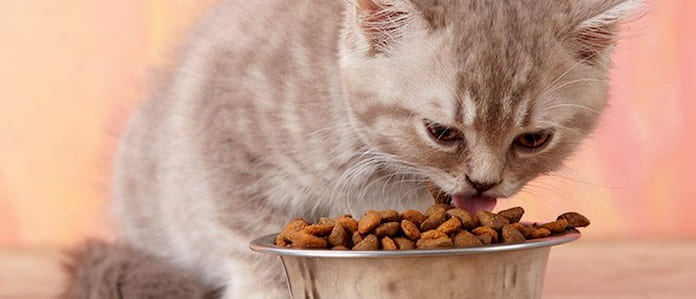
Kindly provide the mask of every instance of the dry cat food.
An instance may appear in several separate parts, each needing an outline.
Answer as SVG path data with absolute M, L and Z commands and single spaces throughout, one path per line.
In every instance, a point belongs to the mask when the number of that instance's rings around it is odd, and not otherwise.
M 291 248 L 349 250 L 392 250 L 454 248 L 463 248 L 502 243 L 520 243 L 530 239 L 543 238 L 590 225 L 590 221 L 582 215 L 574 212 L 564 213 L 554 221 L 542 224 L 524 224 L 519 222 L 524 214 L 524 208 L 517 207 L 494 213 L 479 210 L 474 216 L 464 210 L 442 203 L 436 203 L 423 213 L 415 210 L 408 210 L 400 213 L 394 210 L 376 211 L 367 211 L 361 219 L 357 220 L 350 215 L 346 215 L 336 218 L 320 218 L 318 222 L 313 224 L 301 219 L 292 220 L 276 238 L 275 245 Z

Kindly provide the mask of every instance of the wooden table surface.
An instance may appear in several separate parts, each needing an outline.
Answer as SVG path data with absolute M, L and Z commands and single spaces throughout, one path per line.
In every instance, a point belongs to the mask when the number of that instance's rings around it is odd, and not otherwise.
M 613 299 L 632 298 L 696 298 L 696 241 L 621 241 L 605 242 L 580 240 L 574 243 L 557 247 L 552 250 L 547 271 L 543 298 L 609 298 Z M 24 249 L 0 249 L 0 299 L 29 299 L 54 298 L 61 288 L 61 275 L 58 262 L 62 256 L 55 250 Z

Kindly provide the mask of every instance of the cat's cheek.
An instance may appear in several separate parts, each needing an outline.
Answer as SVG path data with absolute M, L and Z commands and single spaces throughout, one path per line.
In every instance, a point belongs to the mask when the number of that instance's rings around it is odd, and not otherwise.
M 522 179 L 509 175 L 505 175 L 503 180 L 496 189 L 496 196 L 504 198 L 511 197 L 518 193 L 532 178 L 526 179 L 528 178 Z
M 419 136 L 415 128 L 406 126 L 402 127 L 398 126 L 389 131 L 382 130 L 380 134 L 365 132 L 364 137 L 369 147 L 376 152 L 386 154 L 392 159 L 397 159 L 408 164 L 438 169 L 447 174 L 454 176 L 461 174 L 466 173 L 465 165 L 466 159 L 460 148 L 455 151 L 443 151 L 429 144 Z M 382 126 L 383 129 L 388 127 Z

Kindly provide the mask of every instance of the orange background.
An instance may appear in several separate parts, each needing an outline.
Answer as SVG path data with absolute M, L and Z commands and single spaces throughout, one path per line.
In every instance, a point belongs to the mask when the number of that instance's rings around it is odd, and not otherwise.
M 116 137 L 145 88 L 149 71 L 165 62 L 169 47 L 180 40 L 188 27 L 213 0 L 123 0 L 117 1 L 95 0 L 47 1 L 0 1 L 0 209 L 0 246 L 41 246 L 66 245 L 86 236 L 111 237 L 115 227 L 108 213 L 109 175 Z M 696 214 L 696 183 L 692 182 L 696 159 L 696 0 L 656 0 L 649 16 L 629 25 L 615 57 L 612 105 L 597 133 L 569 163 L 567 169 L 555 175 L 533 182 L 526 192 L 502 205 L 523 205 L 528 211 L 527 219 L 549 219 L 566 210 L 577 210 L 589 216 L 594 224 L 584 231 L 587 238 L 696 238 L 696 222 L 688 217 Z

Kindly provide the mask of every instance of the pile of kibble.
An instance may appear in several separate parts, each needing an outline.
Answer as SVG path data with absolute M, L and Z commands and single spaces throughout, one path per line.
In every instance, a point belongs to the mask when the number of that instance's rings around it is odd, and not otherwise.
M 445 204 L 433 204 L 425 213 L 415 210 L 408 210 L 401 213 L 394 210 L 376 211 L 368 211 L 359 221 L 347 215 L 336 218 L 320 218 L 317 223 L 311 224 L 302 219 L 296 219 L 290 222 L 274 241 L 276 245 L 291 248 L 349 250 L 397 250 L 451 248 L 463 248 L 502 243 L 519 243 L 531 239 L 543 238 L 556 234 L 561 234 L 578 227 L 587 227 L 590 223 L 587 218 L 575 212 L 564 213 L 554 221 L 542 224 L 523 224 L 519 222 L 524 214 L 524 208 L 517 207 L 494 213 L 479 210 L 474 216 L 464 210 Z

